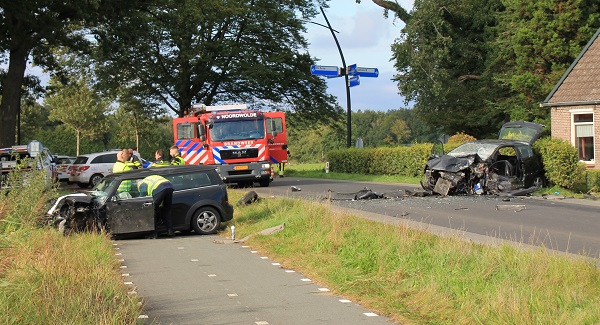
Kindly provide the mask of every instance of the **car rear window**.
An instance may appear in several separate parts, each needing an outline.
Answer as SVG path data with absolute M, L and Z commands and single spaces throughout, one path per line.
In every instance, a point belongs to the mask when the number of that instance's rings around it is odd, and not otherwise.
M 81 156 L 77 157 L 74 163 L 75 164 L 86 164 L 88 160 L 88 157 L 86 156 Z
M 109 153 L 111 154 L 106 154 L 100 155 L 94 158 L 91 163 L 93 164 L 102 163 L 115 163 L 117 160 L 117 153 Z

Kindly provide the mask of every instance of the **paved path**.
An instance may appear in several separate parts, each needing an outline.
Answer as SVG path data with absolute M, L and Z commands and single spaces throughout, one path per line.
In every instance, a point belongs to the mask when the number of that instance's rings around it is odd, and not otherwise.
M 115 251 L 122 260 L 124 279 L 145 302 L 143 316 L 149 317 L 142 324 L 334 324 L 392 324 L 386 317 L 379 316 L 353 302 L 332 294 L 329 289 L 315 283 L 298 272 L 284 268 L 275 261 L 249 247 L 236 243 L 223 243 L 224 238 L 216 236 L 181 235 L 171 239 L 135 239 L 115 241 Z

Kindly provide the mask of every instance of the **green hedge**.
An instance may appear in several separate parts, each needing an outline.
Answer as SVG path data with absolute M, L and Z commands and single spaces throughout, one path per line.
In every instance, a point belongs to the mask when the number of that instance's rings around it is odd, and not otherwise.
M 330 171 L 335 172 L 380 175 L 398 175 L 412 177 L 417 177 L 421 175 L 425 164 L 431 152 L 432 144 L 427 143 L 423 144 L 418 144 L 407 147 L 379 148 L 367 148 L 359 149 L 353 148 L 330 151 L 327 155 L 330 166 Z
M 586 191 L 586 169 L 584 164 L 579 161 L 577 149 L 568 142 L 557 138 L 546 137 L 538 140 L 534 143 L 533 148 L 541 157 L 546 174 L 546 178 L 549 183 L 557 185 L 561 187 L 577 191 Z

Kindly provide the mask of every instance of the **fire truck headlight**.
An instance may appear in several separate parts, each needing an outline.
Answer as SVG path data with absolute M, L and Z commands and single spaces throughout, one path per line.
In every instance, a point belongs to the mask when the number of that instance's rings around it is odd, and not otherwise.
M 270 169 L 270 164 L 266 163 L 267 164 L 262 164 L 262 169 Z

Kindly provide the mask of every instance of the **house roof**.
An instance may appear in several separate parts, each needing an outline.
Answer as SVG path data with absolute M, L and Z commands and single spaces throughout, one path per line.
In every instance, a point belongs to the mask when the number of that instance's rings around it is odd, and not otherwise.
M 600 27 L 567 70 L 551 92 L 541 104 L 542 107 L 559 106 L 572 106 L 590 104 L 600 104 Z

